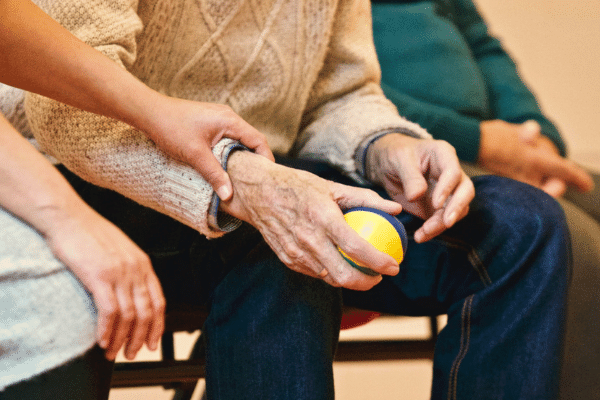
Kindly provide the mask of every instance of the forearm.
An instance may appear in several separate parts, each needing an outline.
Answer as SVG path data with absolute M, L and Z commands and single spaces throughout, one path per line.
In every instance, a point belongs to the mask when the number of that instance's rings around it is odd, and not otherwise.
M 23 220 L 43 234 L 47 234 L 55 223 L 66 218 L 70 214 L 87 208 L 68 183 L 56 169 L 36 150 L 22 137 L 15 131 L 5 119 L 0 116 L 0 158 L 2 162 L 0 166 L 0 206 Z
M 214 193 L 212 188 L 201 175 L 191 167 L 170 157 L 139 131 L 121 122 L 80 110 L 38 95 L 28 94 L 25 102 L 29 122 L 38 142 L 48 153 L 56 158 L 68 168 L 82 178 L 96 185 L 113 190 L 145 206 L 167 215 L 211 237 L 223 235 L 221 229 L 228 230 L 227 226 L 218 227 L 210 225 L 208 215 Z M 213 155 L 218 160 L 222 160 L 233 141 L 229 139 L 223 139 L 212 148 Z
M 85 110 L 121 120 L 144 131 L 150 130 L 153 105 L 160 100 L 161 95 L 146 86 L 113 61 L 74 36 L 29 0 L 0 0 L 0 13 L 2 20 L 0 27 L 0 52 L 3 56 L 0 65 L 0 80 L 4 83 L 46 96 Z

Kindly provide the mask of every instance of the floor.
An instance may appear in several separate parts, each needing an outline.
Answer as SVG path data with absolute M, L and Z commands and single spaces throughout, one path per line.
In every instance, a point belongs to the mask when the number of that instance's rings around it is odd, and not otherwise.
M 600 61 L 600 9 L 595 0 L 476 0 L 477 5 L 490 25 L 492 32 L 498 36 L 517 62 L 522 76 L 539 98 L 543 109 L 559 127 L 570 149 L 571 158 L 577 162 L 600 172 L 600 143 L 598 130 L 600 126 L 600 80 L 598 72 Z M 334 368 L 336 383 L 336 398 L 343 400 L 428 400 L 431 381 L 431 361 L 407 361 L 403 362 L 377 362 L 336 364 Z M 344 332 L 346 338 L 361 337 L 375 337 L 394 335 L 400 332 L 404 335 L 421 335 L 426 333 L 427 320 L 407 319 L 377 320 L 362 328 Z M 111 392 L 110 400 L 156 400 L 169 399 L 172 393 L 159 388 L 143 389 L 118 389 Z M 178 346 L 183 355 L 194 338 L 185 335 L 178 338 Z M 140 359 L 149 359 L 157 355 L 149 353 L 141 353 Z M 201 398 L 198 389 L 194 399 Z
M 347 363 L 334 363 L 334 374 L 336 395 L 336 399 L 353 400 L 425 400 L 429 398 L 432 372 L 431 373 L 432 362 L 428 360 L 403 361 Z M 424 318 L 406 318 L 402 317 L 386 318 L 381 317 L 362 327 L 342 331 L 342 340 L 362 340 L 375 337 L 380 339 L 413 338 L 428 337 L 428 320 Z M 173 396 L 174 390 L 166 390 L 160 387 L 134 389 L 112 389 L 109 400 L 168 400 Z M 180 333 L 176 338 L 176 358 L 186 358 L 198 334 L 192 334 Z M 141 360 L 152 360 L 159 356 L 143 349 L 137 357 Z M 194 393 L 193 400 L 200 400 L 203 388 L 201 382 Z M 440 326 L 445 325 L 445 317 L 439 317 Z M 116 359 L 124 360 L 121 353 Z

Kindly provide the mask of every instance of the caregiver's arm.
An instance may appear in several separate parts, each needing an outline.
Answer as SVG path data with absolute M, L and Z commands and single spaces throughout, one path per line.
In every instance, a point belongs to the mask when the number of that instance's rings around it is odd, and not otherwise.
M 3 56 L 0 65 L 0 82 L 34 92 L 76 107 L 123 121 L 143 132 L 165 152 L 194 168 L 213 186 L 220 197 L 227 198 L 231 197 L 231 185 L 227 175 L 211 152 L 211 147 L 224 137 L 235 139 L 264 156 L 272 157 L 264 136 L 225 106 L 194 102 L 167 97 L 149 88 L 113 61 L 74 36 L 29 0 L 0 0 L 0 52 Z

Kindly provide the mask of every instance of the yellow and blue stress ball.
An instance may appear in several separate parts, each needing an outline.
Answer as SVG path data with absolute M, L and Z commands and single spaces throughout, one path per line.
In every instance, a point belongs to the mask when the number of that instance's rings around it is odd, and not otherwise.
M 408 239 L 404 225 L 395 217 L 377 209 L 366 207 L 356 207 L 344 211 L 344 216 L 347 223 L 363 238 L 379 250 L 391 256 L 400 264 L 404 257 L 406 251 Z M 374 276 L 379 274 L 353 260 L 340 249 L 342 255 L 348 263 L 363 273 Z

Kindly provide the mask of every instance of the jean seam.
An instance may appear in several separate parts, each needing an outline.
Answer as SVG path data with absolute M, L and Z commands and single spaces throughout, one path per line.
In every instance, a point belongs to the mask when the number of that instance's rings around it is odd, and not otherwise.
M 492 281 L 488 273 L 485 264 L 481 260 L 475 249 L 471 247 L 471 248 L 467 255 L 468 259 L 472 265 L 479 275 L 485 287 L 486 286 L 491 285 Z
M 456 358 L 455 359 L 452 366 L 449 377 L 448 394 L 448 400 L 457 400 L 457 390 L 458 370 L 469 349 L 470 341 L 471 314 L 474 295 L 474 293 L 466 298 L 463 304 L 461 319 L 461 331 L 460 348 Z
M 463 250 L 467 253 L 467 258 L 469 262 L 474 269 L 477 273 L 483 285 L 487 287 L 493 283 L 488 273 L 485 264 L 481 260 L 474 247 L 466 243 L 461 241 L 459 242 L 448 237 L 444 236 L 437 239 L 443 241 L 446 246 L 451 248 Z

